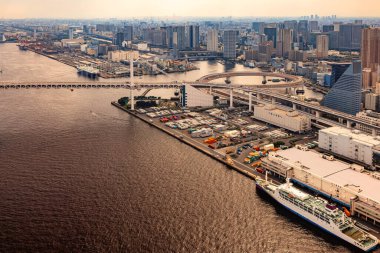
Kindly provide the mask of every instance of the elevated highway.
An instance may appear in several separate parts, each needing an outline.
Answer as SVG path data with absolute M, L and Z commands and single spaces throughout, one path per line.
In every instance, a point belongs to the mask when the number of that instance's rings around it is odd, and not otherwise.
M 265 82 L 267 77 L 274 77 L 287 80 L 285 82 L 281 82 L 277 84 L 273 84 L 267 85 L 269 84 L 255 85 L 263 88 L 266 87 L 270 87 L 274 85 L 278 87 L 289 88 L 300 87 L 304 85 L 304 79 L 301 77 L 287 74 L 271 72 L 249 72 L 245 71 L 243 72 L 231 72 L 217 73 L 211 74 L 204 76 L 197 80 L 198 82 L 207 83 L 222 78 L 226 78 L 228 81 L 230 77 L 245 76 L 253 76 L 262 77 Z

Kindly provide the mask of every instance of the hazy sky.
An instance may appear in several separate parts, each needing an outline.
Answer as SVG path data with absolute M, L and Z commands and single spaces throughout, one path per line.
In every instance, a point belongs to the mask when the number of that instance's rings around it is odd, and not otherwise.
M 50 18 L 108 18 L 112 17 L 121 18 L 148 16 L 230 16 L 300 16 L 313 14 L 317 14 L 323 16 L 335 14 L 339 16 L 372 16 L 370 17 L 380 16 L 380 0 L 0 0 L 0 18 Z

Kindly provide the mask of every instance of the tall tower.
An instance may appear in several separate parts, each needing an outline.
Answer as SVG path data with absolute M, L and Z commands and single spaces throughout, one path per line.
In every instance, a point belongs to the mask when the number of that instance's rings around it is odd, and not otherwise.
M 207 50 L 210 51 L 218 51 L 218 31 L 214 29 L 209 29 L 207 33 Z
M 328 35 L 318 35 L 317 38 L 317 58 L 323 59 L 328 57 L 329 43 L 329 39 Z
M 73 28 L 69 28 L 69 30 L 68 35 L 69 39 L 73 39 L 74 37 L 74 33 Z
M 237 35 L 237 31 L 233 30 L 226 30 L 228 31 L 224 31 L 223 38 L 223 46 L 224 44 L 223 51 L 223 56 L 224 58 L 235 59 L 236 57 L 236 51 Z
M 286 57 L 288 57 L 289 53 L 290 52 L 292 48 L 293 34 L 293 30 L 291 29 L 280 29 L 278 30 L 277 39 L 277 47 L 276 52 L 277 50 L 277 56 Z
M 362 60 L 363 70 L 366 69 L 366 71 L 370 73 L 368 77 L 363 79 L 363 87 L 368 88 L 376 86 L 376 83 L 380 81 L 380 50 L 380 28 L 367 28 L 362 30 L 362 39 L 361 56 Z

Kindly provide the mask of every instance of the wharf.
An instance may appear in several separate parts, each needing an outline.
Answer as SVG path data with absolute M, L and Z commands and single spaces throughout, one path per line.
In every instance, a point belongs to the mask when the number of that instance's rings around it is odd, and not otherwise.
M 174 130 L 165 128 L 165 125 L 160 125 L 156 123 L 152 120 L 137 113 L 127 109 L 121 106 L 116 102 L 111 102 L 112 105 L 122 110 L 152 126 L 162 131 L 171 136 L 203 153 L 216 160 L 224 164 L 229 168 L 234 170 L 251 179 L 255 180 L 259 176 L 258 172 L 257 172 L 245 165 L 235 160 L 234 159 L 234 164 L 230 164 L 224 159 L 224 155 L 204 145 L 198 141 L 191 139 L 191 137 L 186 136 Z

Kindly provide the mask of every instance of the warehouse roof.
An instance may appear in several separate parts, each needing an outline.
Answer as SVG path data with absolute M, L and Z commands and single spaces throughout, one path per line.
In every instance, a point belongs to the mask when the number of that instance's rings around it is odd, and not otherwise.
M 380 140 L 376 137 L 372 137 L 374 136 L 359 131 L 357 130 L 351 130 L 346 128 L 340 127 L 332 127 L 320 130 L 320 133 L 324 133 L 342 136 L 345 136 L 351 138 L 356 142 L 359 142 L 363 144 L 363 145 L 374 146 L 380 145 Z
M 322 154 L 314 151 L 305 151 L 295 148 L 284 150 L 280 150 L 275 153 L 270 155 L 278 155 L 286 159 L 288 163 L 296 164 L 297 162 L 302 166 L 304 170 L 309 172 L 314 175 L 322 178 L 325 180 L 350 190 L 357 195 L 373 200 L 380 203 L 380 180 L 377 179 L 371 176 L 370 172 L 363 172 L 355 171 L 350 164 L 335 159 L 332 161 L 322 158 Z

